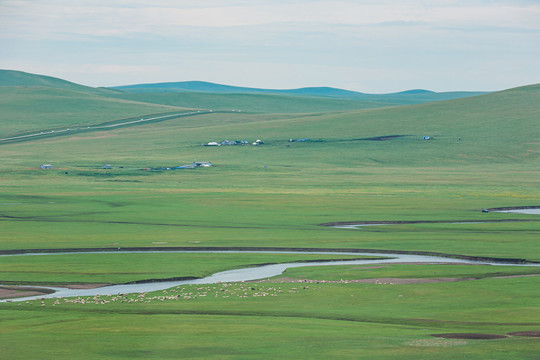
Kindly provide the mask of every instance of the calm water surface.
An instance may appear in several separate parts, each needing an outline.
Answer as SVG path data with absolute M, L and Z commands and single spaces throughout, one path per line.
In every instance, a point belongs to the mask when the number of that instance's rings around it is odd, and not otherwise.
M 527 214 L 540 215 L 540 208 L 534 208 L 532 209 L 521 209 L 507 210 L 495 211 L 497 212 L 510 213 Z
M 216 273 L 208 277 L 191 280 L 155 282 L 151 283 L 115 285 L 91 289 L 68 289 L 59 287 L 31 286 L 37 288 L 54 290 L 55 292 L 51 294 L 12 299 L 11 301 L 22 301 L 46 298 L 71 297 L 80 296 L 110 295 L 158 291 L 181 285 L 194 284 L 211 284 L 223 282 L 237 282 L 264 279 L 282 274 L 288 268 L 312 266 L 359 265 L 397 263 L 411 263 L 438 264 L 442 263 L 461 264 L 475 264 L 509 266 L 540 266 L 540 264 L 517 264 L 477 261 L 431 256 L 384 253 L 331 252 L 268 251 L 112 251 L 110 252 L 89 252 L 83 253 L 79 252 L 63 253 L 42 253 L 7 255 L 0 256 L 34 256 L 82 254 L 97 253 L 224 253 L 261 253 L 314 254 L 341 255 L 349 255 L 379 257 L 383 257 L 387 259 L 369 260 L 354 260 L 319 262 L 285 263 L 231 270 Z

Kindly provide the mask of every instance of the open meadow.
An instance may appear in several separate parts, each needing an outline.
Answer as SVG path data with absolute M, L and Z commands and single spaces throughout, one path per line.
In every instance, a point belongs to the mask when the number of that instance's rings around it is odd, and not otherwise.
M 68 88 L 62 83 L 12 83 L 0 85 L 0 92 L 13 99 L 0 101 L 0 138 L 67 127 L 82 127 L 200 109 L 205 112 L 148 123 L 1 142 L 0 185 L 0 254 L 38 249 L 213 248 L 250 248 L 339 249 L 403 252 L 540 262 L 540 215 L 480 211 L 484 209 L 540 206 L 540 105 L 540 84 L 472 97 L 407 105 L 367 107 L 365 103 L 340 107 L 338 98 L 251 94 L 247 98 L 261 98 L 261 107 L 234 108 L 227 106 L 226 98 L 240 95 L 185 93 L 150 94 L 101 89 Z M 540 304 L 539 267 L 525 266 L 400 264 L 380 266 L 374 265 L 295 268 L 264 282 L 194 285 L 154 293 L 74 299 L 55 299 L 0 303 L 0 351 L 9 359 L 166 359 L 170 358 L 231 359 L 275 358 L 412 359 L 537 359 L 540 352 Z M 260 264 L 355 257 L 306 254 L 79 254 L 74 255 L 0 256 L 0 285 L 70 285 L 113 284 L 149 280 L 205 276 L 215 272 Z M 385 224 L 348 229 L 320 225 L 331 223 L 381 222 Z M 211 168 L 171 169 L 195 161 L 212 163 Z M 248 140 L 248 145 L 200 146 L 225 140 Z M 317 111 L 308 111 L 310 102 L 316 104 Z M 51 164 L 53 169 L 40 169 L 40 164 Z M 464 336 L 432 336 L 458 333 Z M 263 145 L 250 145 L 259 138 Z M 295 101 L 302 111 L 293 111 Z

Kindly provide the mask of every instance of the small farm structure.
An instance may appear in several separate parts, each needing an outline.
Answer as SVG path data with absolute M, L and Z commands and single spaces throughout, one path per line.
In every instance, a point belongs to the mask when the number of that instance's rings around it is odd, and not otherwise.
M 51 169 L 54 167 L 50 164 L 42 164 L 41 166 L 40 164 L 40 169 Z
M 225 146 L 244 145 L 248 145 L 251 143 L 247 140 L 224 140 L 220 142 L 212 141 L 201 145 L 204 146 Z M 265 143 L 261 140 L 259 139 L 252 143 L 252 145 L 260 145 Z
M 201 162 L 195 161 L 197 162 L 193 162 L 190 164 L 183 165 L 171 167 L 151 168 L 145 168 L 144 170 L 167 170 L 188 169 L 194 169 L 198 167 L 209 167 L 213 166 L 211 162 Z

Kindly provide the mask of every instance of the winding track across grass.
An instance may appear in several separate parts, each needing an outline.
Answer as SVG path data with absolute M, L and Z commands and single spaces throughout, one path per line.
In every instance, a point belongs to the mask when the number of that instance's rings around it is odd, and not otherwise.
M 208 114 L 213 112 L 213 110 L 198 110 L 196 111 L 159 115 L 160 116 L 145 116 L 141 117 L 136 120 L 123 121 L 119 122 L 115 121 L 111 121 L 96 125 L 90 126 L 78 126 L 74 128 L 58 129 L 60 130 L 53 129 L 43 130 L 38 132 L 26 134 L 22 134 L 10 137 L 0 138 L 0 144 L 13 142 L 37 139 L 45 137 L 58 136 L 82 132 L 97 131 L 109 130 L 117 128 L 137 125 L 168 120 L 175 119 L 175 118 Z

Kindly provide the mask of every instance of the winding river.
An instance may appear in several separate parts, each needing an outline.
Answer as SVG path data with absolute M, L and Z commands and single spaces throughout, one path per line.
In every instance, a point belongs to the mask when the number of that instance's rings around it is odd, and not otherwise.
M 119 251 L 44 253 L 35 253 L 0 255 L 1 256 L 36 256 L 81 254 L 100 253 L 131 253 L 246 253 L 316 254 L 331 255 L 349 255 L 379 257 L 384 257 L 384 259 L 346 260 L 341 261 L 286 263 L 244 268 L 219 272 L 204 278 L 188 280 L 116 285 L 107 286 L 90 289 L 70 289 L 61 287 L 39 286 L 32 286 L 33 288 L 46 289 L 54 293 L 18 298 L 0 300 L 0 302 L 13 301 L 23 301 L 47 298 L 106 295 L 111 295 L 158 291 L 181 285 L 194 284 L 211 284 L 223 282 L 236 282 L 258 280 L 280 275 L 287 269 L 296 267 L 313 266 L 356 265 L 397 263 L 452 264 L 473 264 L 507 266 L 540 266 L 540 263 L 515 263 L 488 261 L 477 261 L 445 257 L 407 254 L 333 251 L 269 251 L 184 251 L 179 250 L 161 251 Z M 28 288 L 28 285 L 20 288 Z

